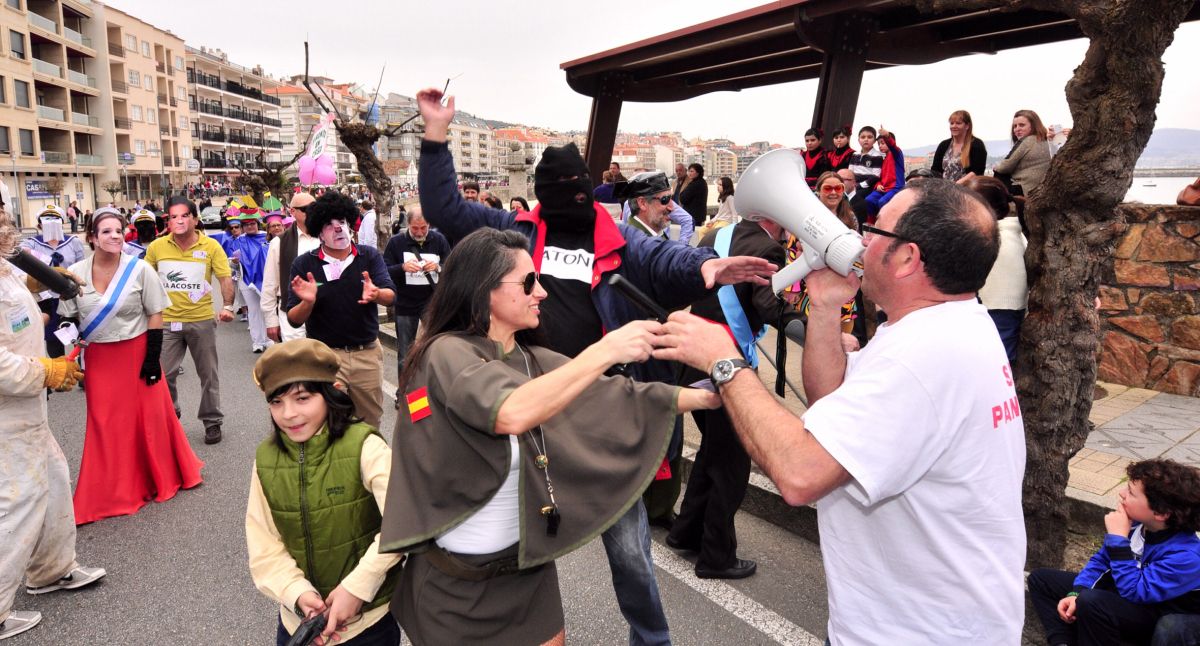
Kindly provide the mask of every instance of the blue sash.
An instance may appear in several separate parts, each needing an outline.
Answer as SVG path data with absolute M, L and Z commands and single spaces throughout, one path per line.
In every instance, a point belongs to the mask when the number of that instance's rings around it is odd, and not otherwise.
M 118 269 L 120 275 L 115 285 L 111 285 L 103 301 L 82 321 L 81 338 L 87 340 L 99 330 L 110 320 L 112 315 L 128 296 L 132 286 L 131 279 L 134 270 L 138 264 L 138 259 L 130 255 L 122 254 L 121 265 Z
M 724 285 L 719 289 L 717 294 L 725 320 L 746 360 L 752 368 L 758 368 L 758 360 L 756 343 L 766 332 L 767 326 L 763 325 L 757 332 L 753 331 L 736 293 L 733 285 Z M 714 250 L 723 258 L 728 257 L 735 226 L 725 226 L 718 230 L 715 239 Z

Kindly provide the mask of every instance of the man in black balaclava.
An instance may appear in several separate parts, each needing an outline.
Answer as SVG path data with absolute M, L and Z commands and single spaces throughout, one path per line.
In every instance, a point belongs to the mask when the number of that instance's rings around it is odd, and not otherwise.
M 682 308 L 710 293 L 716 285 L 747 282 L 763 285 L 777 267 L 757 257 L 720 258 L 711 248 L 700 249 L 643 234 L 624 224 L 616 224 L 606 210 L 593 202 L 593 183 L 575 144 L 547 148 L 535 170 L 535 194 L 539 202 L 532 211 L 515 214 L 464 200 L 458 190 L 452 157 L 446 143 L 448 128 L 455 112 L 453 96 L 442 106 L 442 91 L 427 89 L 417 94 L 418 108 L 426 125 L 419 163 L 418 185 L 422 208 L 429 221 L 454 243 L 482 226 L 517 230 L 530 238 L 530 253 L 548 297 L 541 304 L 541 324 L 548 337 L 548 347 L 571 358 L 599 339 L 606 331 L 649 316 L 607 284 L 610 274 L 620 274 L 666 309 Z M 670 644 L 670 635 L 655 579 L 649 548 L 649 528 L 644 507 L 640 501 L 603 534 L 619 606 L 630 627 L 631 644 Z M 673 381 L 670 365 L 653 360 L 628 366 L 628 375 L 640 381 Z

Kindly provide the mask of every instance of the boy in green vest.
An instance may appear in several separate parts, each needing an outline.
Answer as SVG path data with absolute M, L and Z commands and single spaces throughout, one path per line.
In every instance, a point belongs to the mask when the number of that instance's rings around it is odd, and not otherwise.
M 400 571 L 401 555 L 378 553 L 379 533 L 390 472 L 391 451 L 376 429 L 355 418 L 353 402 L 335 381 L 340 364 L 336 352 L 314 339 L 299 339 L 271 346 L 256 363 L 252 376 L 266 395 L 273 422 L 273 433 L 257 447 L 246 518 L 246 531 L 251 574 L 257 588 L 280 604 L 277 645 L 284 646 L 305 618 L 326 613 L 328 622 L 319 642 L 328 644 L 335 632 L 342 646 L 399 645 L 402 633 L 389 612 L 388 603 Z

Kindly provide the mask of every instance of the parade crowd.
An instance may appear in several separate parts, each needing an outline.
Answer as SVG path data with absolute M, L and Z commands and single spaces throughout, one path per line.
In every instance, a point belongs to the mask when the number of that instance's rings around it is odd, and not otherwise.
M 1039 189 L 1056 149 L 1035 112 L 1021 109 L 1012 119 L 1012 150 L 992 170 L 966 110 L 954 111 L 930 167 L 907 174 L 899 135 L 883 127 L 838 128 L 826 150 L 820 129 L 806 131 L 794 180 L 774 187 L 777 203 L 816 210 L 862 238 L 861 274 L 819 269 L 776 293 L 769 277 L 812 249 L 768 213 L 737 206 L 733 178 L 716 179 L 718 209 L 710 215 L 704 166 L 678 164 L 674 174 L 612 165 L 596 185 L 574 144 L 546 149 L 534 171 L 534 208 L 520 195 L 503 204 L 494 186 L 458 181 L 447 139 L 455 101 L 430 88 L 416 95 L 424 126 L 417 182 L 399 192 L 420 202 L 401 209 L 389 239 L 369 191 L 304 191 L 254 200 L 217 181 L 196 185 L 156 206 L 42 209 L 36 235 L 21 242 L 10 218 L 0 210 L 0 256 L 23 249 L 49 267 L 46 276 L 0 262 L 0 640 L 39 624 L 40 613 L 12 608 L 19 585 L 32 595 L 89 586 L 107 573 L 76 561 L 76 526 L 125 515 L 203 484 L 203 468 L 183 428 L 176 383 L 187 353 L 200 383 L 199 418 L 207 445 L 224 438 L 216 328 L 243 316 L 271 430 L 245 462 L 252 474 L 245 516 L 248 567 L 256 588 L 279 605 L 275 643 L 400 644 L 402 632 L 413 644 L 563 644 L 567 638 L 555 560 L 600 537 L 631 645 L 672 643 L 651 554 L 650 526 L 663 527 L 669 548 L 692 554 L 699 579 L 753 577 L 759 564 L 739 553 L 735 520 L 756 463 L 791 505 L 816 504 L 828 595 L 828 644 L 1018 644 L 1028 597 L 1050 644 L 1196 644 L 1200 633 L 1200 471 L 1166 459 L 1133 462 L 1117 508 L 1106 516 L 1101 547 L 1080 572 L 1038 569 L 1025 576 L 1026 539 L 1021 499 L 1027 445 L 1013 373 L 1026 299 L 1024 198 Z M 47 392 L 85 390 L 86 440 L 73 495 L 67 463 L 47 424 Z M 389 444 L 379 432 L 385 406 L 380 307 L 392 309 L 398 359 L 397 422 Z M 801 340 L 806 412 L 798 417 L 782 405 L 787 339 Z M 685 489 L 682 480 L 683 415 L 691 413 L 702 437 Z M 777 329 L 775 392 L 757 375 L 766 327 Z M 228 195 L 221 232 L 204 231 L 197 201 Z

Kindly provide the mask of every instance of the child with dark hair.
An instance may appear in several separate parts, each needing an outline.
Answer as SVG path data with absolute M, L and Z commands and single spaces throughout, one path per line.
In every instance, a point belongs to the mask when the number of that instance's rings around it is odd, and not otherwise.
M 833 149 L 827 152 L 827 157 L 830 170 L 848 169 L 850 167 L 851 159 L 855 152 L 849 145 L 850 139 L 851 125 L 846 125 L 834 130 L 832 137 Z
M 1169 614 L 1194 614 L 1200 612 L 1200 540 L 1195 533 L 1200 529 L 1200 470 L 1170 460 L 1154 459 L 1130 464 L 1126 469 L 1129 479 L 1116 510 L 1105 516 L 1106 533 L 1103 546 L 1079 573 L 1047 569 L 1033 570 L 1028 581 L 1031 600 L 1051 645 L 1148 643 L 1160 618 Z
M 251 574 L 257 588 L 280 605 L 275 643 L 284 646 L 305 619 L 324 613 L 328 621 L 322 635 L 327 644 L 336 632 L 339 644 L 400 644 L 400 629 L 389 613 L 389 600 L 399 578 L 401 555 L 379 553 L 379 534 L 391 467 L 391 451 L 376 429 L 356 418 L 353 402 L 335 382 L 340 363 L 336 352 L 315 339 L 297 339 L 269 347 L 255 365 L 253 378 L 266 395 L 272 419 L 272 434 L 257 447 L 245 523 Z
M 825 132 L 819 128 L 809 128 L 804 135 L 805 148 L 801 153 L 806 165 L 806 181 L 810 189 L 815 191 L 817 178 L 823 173 L 830 169 L 828 154 L 821 144 Z
M 904 176 L 905 168 L 903 152 L 896 143 L 895 134 L 881 127 L 877 141 L 878 149 L 885 154 L 878 182 L 874 185 L 874 189 L 866 199 L 868 210 L 868 223 L 873 224 L 878 213 L 894 196 L 904 188 L 905 182 Z

